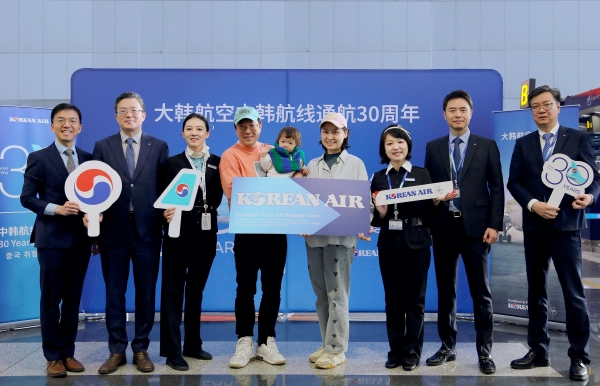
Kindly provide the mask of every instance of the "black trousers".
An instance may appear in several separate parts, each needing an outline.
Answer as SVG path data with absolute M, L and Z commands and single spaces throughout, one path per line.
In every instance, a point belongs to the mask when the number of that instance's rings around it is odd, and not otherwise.
M 582 262 L 581 242 L 580 231 L 560 231 L 551 226 L 550 222 L 544 221 L 542 226 L 536 230 L 524 232 L 524 241 L 528 286 L 528 308 L 529 312 L 528 345 L 541 357 L 548 358 L 550 339 L 547 326 L 548 318 L 548 303 L 547 286 L 550 257 L 554 264 L 564 297 L 566 316 L 566 323 L 567 335 L 570 345 L 568 352 L 569 357 L 581 358 L 584 363 L 590 364 L 589 347 L 590 323 L 586 298 L 581 278 Z
M 264 343 L 269 336 L 275 337 L 275 327 L 279 310 L 281 285 L 287 254 L 287 235 L 273 234 L 236 234 L 234 241 L 234 255 L 236 267 L 236 280 L 237 284 L 235 304 L 236 332 L 239 338 L 254 335 L 255 311 L 254 297 L 256 293 L 256 286 L 259 269 L 261 274 L 261 280 L 262 298 L 260 304 L 258 320 L 258 343 Z
M 459 254 L 462 256 L 473 304 L 477 355 L 491 355 L 493 336 L 493 316 L 492 297 L 488 277 L 488 256 L 491 246 L 483 241 L 483 236 L 472 238 L 466 235 L 462 218 L 451 218 L 448 223 L 448 228 L 443 232 L 437 232 L 433 237 L 433 243 L 434 261 L 438 291 L 438 333 L 444 349 L 455 349 L 457 332 L 456 319 L 456 295 L 458 262 Z
M 181 338 L 180 328 L 185 296 L 184 343 L 183 352 L 190 355 L 196 355 L 202 350 L 202 341 L 200 335 L 200 318 L 203 293 L 216 253 L 217 236 L 215 231 L 203 231 L 199 230 L 192 235 L 182 235 L 178 238 L 165 237 L 163 245 L 162 266 L 160 345 L 160 355 L 166 357 L 176 357 L 182 355 Z
M 124 354 L 128 344 L 128 339 L 126 329 L 126 293 L 131 261 L 133 268 L 133 274 L 135 289 L 135 336 L 131 343 L 133 353 L 148 349 L 149 343 L 149 335 L 154 325 L 156 284 L 159 268 L 161 240 L 146 242 L 141 239 L 137 230 L 134 217 L 130 216 L 128 220 L 128 235 L 120 243 L 100 242 L 101 263 L 106 289 L 106 324 L 108 332 L 108 343 L 110 352 L 116 354 Z
M 390 348 L 387 358 L 393 361 L 399 360 L 405 363 L 411 363 L 418 364 L 422 353 L 424 334 L 424 319 L 425 299 L 427 284 L 427 277 L 430 264 L 431 253 L 429 247 L 418 249 L 388 249 L 379 247 L 379 263 L 384 287 L 385 297 L 386 326 Z
M 75 348 L 74 344 L 77 332 L 79 308 L 81 299 L 83 283 L 87 270 L 91 252 L 91 241 L 87 239 L 74 243 L 70 248 L 38 248 L 38 261 L 40 265 L 40 287 L 41 291 L 40 306 L 40 311 L 42 346 L 45 358 L 49 361 L 62 360 L 66 357 L 73 357 Z

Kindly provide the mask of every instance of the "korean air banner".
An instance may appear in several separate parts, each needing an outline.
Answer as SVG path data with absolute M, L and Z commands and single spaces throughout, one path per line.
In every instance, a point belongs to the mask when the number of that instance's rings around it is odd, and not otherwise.
M 39 301 L 40 297 L 39 276 L 39 267 L 36 250 L 29 241 L 36 215 L 20 205 L 20 195 L 23 184 L 23 175 L 28 154 L 52 143 L 55 137 L 50 128 L 50 110 L 38 108 L 0 106 L 0 272 L 0 324 L 39 318 Z
M 144 98 L 146 114 L 143 131 L 168 142 L 171 155 L 181 153 L 186 145 L 181 135 L 183 120 L 189 113 L 198 112 L 206 116 L 212 127 L 211 134 L 207 141 L 211 154 L 220 155 L 237 141 L 233 120 L 235 109 L 245 105 L 254 106 L 262 117 L 263 126 L 259 141 L 274 144 L 278 133 L 284 126 L 293 126 L 300 130 L 307 161 L 321 155 L 319 123 L 324 114 L 333 111 L 342 113 L 348 120 L 350 153 L 363 159 L 369 175 L 383 168 L 378 152 L 380 134 L 389 124 L 401 124 L 410 132 L 413 140 L 412 163 L 423 166 L 426 142 L 448 133 L 448 126 L 442 115 L 442 102 L 445 94 L 461 88 L 471 94 L 474 104 L 474 112 L 470 127 L 473 132 L 488 137 L 493 137 L 492 111 L 502 110 L 503 88 L 501 76 L 493 70 L 205 70 L 83 69 L 73 73 L 71 88 L 72 102 L 80 108 L 86 123 L 83 131 L 78 137 L 78 146 L 91 152 L 96 141 L 119 131 L 114 106 L 115 98 L 124 91 L 135 91 Z M 228 233 L 229 213 L 225 199 L 219 210 L 219 234 L 216 259 L 209 277 L 203 302 L 203 311 L 233 311 L 236 285 L 233 257 L 233 235 Z M 350 307 L 351 311 L 384 311 L 384 299 L 377 255 L 377 233 L 370 243 L 359 241 L 354 259 Z M 308 276 L 304 239 L 294 234 L 288 236 L 288 254 L 286 272 L 283 279 L 281 312 L 313 311 L 315 300 Z M 82 301 L 87 312 L 104 312 L 104 289 L 99 260 L 91 259 Z M 472 308 L 466 280 L 462 272 L 459 281 L 459 312 L 470 312 Z M 432 267 L 427 295 L 426 310 L 437 310 L 437 291 Z M 133 286 L 131 281 L 127 298 L 128 310 L 133 310 Z
M 494 113 L 494 136 L 500 151 L 505 190 L 505 210 L 503 228 L 500 233 L 498 241 L 491 249 L 490 284 L 493 295 L 493 307 L 495 313 L 519 317 L 528 318 L 528 310 L 526 266 L 524 253 L 522 223 L 522 209 L 506 188 L 509 175 L 510 163 L 516 139 L 538 130 L 530 110 L 526 109 Z M 565 323 L 566 318 L 562 290 L 553 264 L 551 263 L 548 280 L 548 317 L 550 321 Z M 579 106 L 563 106 L 560 110 L 559 120 L 562 125 L 573 128 L 579 128 Z

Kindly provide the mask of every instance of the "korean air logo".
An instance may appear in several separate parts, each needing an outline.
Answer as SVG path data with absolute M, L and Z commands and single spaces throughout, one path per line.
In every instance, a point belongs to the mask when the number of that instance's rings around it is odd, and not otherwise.
M 183 198 L 189 195 L 190 189 L 188 185 L 181 183 L 183 184 L 179 184 L 176 188 L 176 195 Z
M 18 123 L 35 123 L 46 124 L 50 124 L 50 120 L 46 118 L 29 118 L 13 117 L 9 117 L 9 122 Z
M 75 194 L 80 201 L 88 205 L 97 205 L 106 201 L 110 196 L 113 189 L 113 182 L 110 176 L 105 171 L 98 169 L 89 169 L 84 171 L 77 177 L 74 188 Z

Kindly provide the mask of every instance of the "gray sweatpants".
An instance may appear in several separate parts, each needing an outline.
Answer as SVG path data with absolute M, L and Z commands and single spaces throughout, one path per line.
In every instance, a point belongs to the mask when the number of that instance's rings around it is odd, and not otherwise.
M 340 245 L 328 245 L 324 247 L 307 247 L 308 270 L 312 286 L 316 296 L 316 308 L 325 352 L 332 353 L 339 353 L 346 352 L 348 348 L 349 330 L 349 313 L 350 269 L 354 255 L 354 248 L 350 248 Z

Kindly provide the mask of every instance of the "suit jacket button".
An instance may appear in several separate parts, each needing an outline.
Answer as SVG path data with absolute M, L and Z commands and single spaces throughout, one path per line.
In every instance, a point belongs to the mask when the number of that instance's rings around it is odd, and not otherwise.
M 130 187 L 134 187 L 134 184 L 131 184 Z

